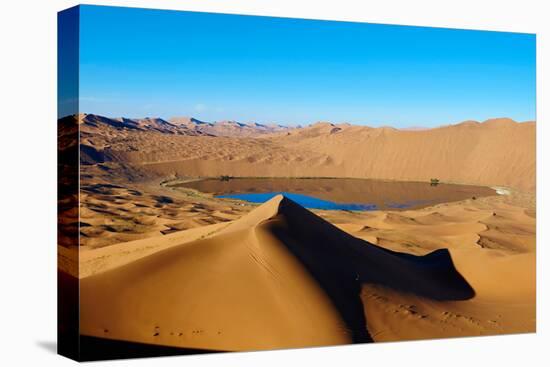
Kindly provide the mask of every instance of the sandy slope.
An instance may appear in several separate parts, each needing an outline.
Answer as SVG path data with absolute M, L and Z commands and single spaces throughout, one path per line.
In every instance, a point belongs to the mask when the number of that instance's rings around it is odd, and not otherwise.
M 80 211 L 74 207 L 75 195 L 61 199 L 59 269 L 81 279 L 81 328 L 84 335 L 179 347 L 230 350 L 260 349 L 475 335 L 488 335 L 535 331 L 535 122 L 519 124 L 507 119 L 466 123 L 434 129 L 408 131 L 323 123 L 282 133 L 248 137 L 211 136 L 185 124 L 157 119 L 108 119 L 98 116 L 81 125 Z M 360 177 L 426 181 L 433 176 L 448 181 L 513 187 L 512 195 L 449 203 L 416 210 L 363 212 L 309 211 L 279 197 L 259 207 L 234 201 L 215 200 L 212 195 L 159 185 L 162 179 L 225 175 L 243 176 L 303 176 Z M 68 238 L 79 230 L 79 244 Z
M 159 344 L 222 350 L 261 349 L 278 347 L 337 344 L 351 341 L 351 337 L 338 313 L 322 289 L 304 267 L 262 222 L 277 214 L 278 202 L 274 201 L 247 216 L 211 239 L 187 243 L 149 256 L 125 266 L 81 280 L 81 330 L 82 334 Z
M 344 124 L 319 123 L 281 133 L 259 135 L 254 137 L 192 136 L 195 132 L 164 133 L 154 130 L 143 130 L 113 127 L 118 123 L 99 125 L 84 124 L 80 130 L 86 163 L 103 162 L 122 162 L 136 170 L 143 170 L 147 176 L 155 174 L 161 177 L 176 176 L 217 176 L 224 175 L 241 176 L 292 177 L 296 176 L 368 178 L 427 181 L 434 176 L 446 182 L 506 186 L 530 192 L 535 190 L 535 122 L 516 123 L 508 118 L 488 120 L 482 123 L 470 122 L 424 130 L 399 130 L 391 128 L 374 128 Z
M 446 181 L 484 184 L 489 185 L 500 184 L 530 191 L 534 191 L 535 175 L 535 122 L 529 122 L 519 124 L 509 119 L 493 119 L 482 123 L 470 122 L 421 131 L 405 131 L 388 128 L 372 129 L 354 126 L 345 126 L 335 132 L 333 126 L 319 126 L 315 133 L 297 130 L 280 138 L 281 144 L 288 148 L 324 154 L 328 157 L 326 163 L 340 168 L 339 174 L 351 177 L 373 177 L 397 180 L 402 179 L 427 181 L 431 177 L 436 177 Z
M 285 199 L 277 197 L 236 220 L 194 230 L 184 231 L 90 251 L 81 258 L 81 332 L 86 335 L 165 345 L 222 350 L 264 349 L 363 342 L 533 331 L 535 323 L 534 274 L 534 219 L 531 212 L 498 199 L 477 200 L 403 212 L 377 212 L 364 214 L 333 212 L 318 212 L 331 223 Z M 378 247 L 360 238 L 382 245 Z

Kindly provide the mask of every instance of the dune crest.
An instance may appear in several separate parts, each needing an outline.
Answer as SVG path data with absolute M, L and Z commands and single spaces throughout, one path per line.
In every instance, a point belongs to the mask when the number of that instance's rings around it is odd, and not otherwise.
M 535 142 L 536 124 L 532 122 L 519 123 L 507 118 L 492 119 L 481 123 L 472 121 L 430 129 L 400 130 L 389 127 L 376 128 L 345 124 L 318 123 L 301 128 L 270 127 L 259 124 L 245 124 L 229 121 L 210 124 L 191 119 L 111 119 L 95 115 L 84 115 L 80 129 L 82 164 L 113 163 L 109 168 L 119 176 L 126 177 L 131 173 L 142 172 L 147 177 L 189 176 L 216 177 L 222 175 L 241 177 L 330 177 L 365 178 L 429 182 L 434 177 L 446 182 L 512 187 L 521 191 L 535 192 Z M 115 168 L 114 162 L 124 165 L 124 169 Z
M 475 291 L 455 268 L 449 250 L 436 250 L 422 257 L 388 250 L 352 236 L 290 200 L 279 195 L 241 218 L 229 223 L 209 238 L 187 241 L 81 280 L 80 328 L 83 335 L 158 345 L 216 350 L 249 350 L 344 344 L 376 340 L 368 326 L 370 319 L 381 319 L 368 308 L 371 288 L 433 303 L 463 302 L 475 298 Z

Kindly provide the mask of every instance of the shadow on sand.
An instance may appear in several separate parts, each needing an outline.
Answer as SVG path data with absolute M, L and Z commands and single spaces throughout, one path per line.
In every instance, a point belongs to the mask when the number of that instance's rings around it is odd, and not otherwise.
M 438 250 L 423 256 L 417 256 L 391 251 L 354 237 L 343 231 L 299 205 L 286 198 L 281 198 L 275 215 L 260 222 L 258 226 L 274 235 L 302 264 L 328 296 L 344 323 L 353 343 L 365 343 L 374 341 L 368 331 L 361 291 L 364 284 L 375 284 L 422 297 L 439 301 L 464 300 L 471 298 L 475 295 L 474 290 L 455 268 L 448 250 Z M 90 361 L 94 360 L 213 353 L 219 351 L 171 347 L 114 340 L 102 338 L 78 335 L 78 316 L 73 314 L 78 307 L 76 292 L 78 280 L 60 272 L 60 293 L 70 297 L 61 300 L 61 308 L 68 313 L 60 312 L 60 330 L 65 332 L 60 334 L 59 353 L 81 361 Z M 63 344 L 69 349 L 64 351 Z
M 363 304 L 360 295 L 363 284 L 377 284 L 396 290 L 439 301 L 450 300 L 465 300 L 473 297 L 476 293 L 454 266 L 449 251 L 445 249 L 437 250 L 423 256 L 417 256 L 391 251 L 354 237 L 341 230 L 287 198 L 283 198 L 279 205 L 279 215 L 261 225 L 268 227 L 305 266 L 329 297 L 341 316 L 351 334 L 354 343 L 364 343 L 373 341 L 366 327 L 366 321 Z

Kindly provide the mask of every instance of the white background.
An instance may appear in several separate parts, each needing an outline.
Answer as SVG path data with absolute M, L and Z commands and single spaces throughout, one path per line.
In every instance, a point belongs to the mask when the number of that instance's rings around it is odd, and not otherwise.
M 75 363 L 55 354 L 56 326 L 56 79 L 56 11 L 78 4 L 73 1 L 51 0 L 31 1 L 14 0 L 2 2 L 0 16 L 0 186 L 0 366 L 30 365 L 67 365 Z M 537 255 L 538 261 L 538 334 L 395 343 L 281 351 L 156 358 L 153 364 L 161 366 L 190 365 L 195 366 L 232 365 L 236 366 L 321 365 L 354 365 L 457 366 L 521 366 L 548 365 L 550 347 L 548 317 L 550 310 L 548 302 L 548 228 L 541 224 L 547 223 L 548 195 L 542 191 L 548 187 L 548 176 L 542 166 L 549 165 L 544 155 L 548 153 L 548 130 L 545 119 L 548 91 L 549 30 L 545 1 L 469 1 L 387 0 L 378 2 L 338 0 L 329 2 L 298 0 L 216 0 L 170 1 L 166 0 L 91 1 L 96 4 L 134 6 L 279 16 L 477 29 L 499 30 L 537 33 L 538 75 L 537 81 L 538 199 Z M 113 361 L 93 365 L 152 365 L 153 359 Z

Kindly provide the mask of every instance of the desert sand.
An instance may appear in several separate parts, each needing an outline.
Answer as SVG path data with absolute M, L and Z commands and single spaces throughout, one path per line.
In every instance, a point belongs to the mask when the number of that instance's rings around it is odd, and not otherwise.
M 435 177 L 445 182 L 512 187 L 522 191 L 535 192 L 535 122 L 518 123 L 509 119 L 494 119 L 480 123 L 472 121 L 426 130 L 399 130 L 392 128 L 374 128 L 344 124 L 318 123 L 302 128 L 251 136 L 247 128 L 241 137 L 225 136 L 223 130 L 219 136 L 204 135 L 201 130 L 176 130 L 170 125 L 162 132 L 157 129 L 145 128 L 138 129 L 134 124 L 121 126 L 117 121 L 94 115 L 82 115 L 81 120 L 81 157 L 85 163 L 104 163 L 106 168 L 121 163 L 130 165 L 146 176 L 169 177 L 216 177 L 222 175 L 241 177 L 337 177 L 381 179 L 425 182 Z
M 81 332 L 86 335 L 152 344 L 219 350 L 246 350 L 341 344 L 351 342 L 384 341 L 495 334 L 533 331 L 535 326 L 535 283 L 534 218 L 524 211 L 504 203 L 498 203 L 498 213 L 482 208 L 489 203 L 448 204 L 426 210 L 395 213 L 373 213 L 367 218 L 352 214 L 336 227 L 305 209 L 279 196 L 234 221 L 170 234 L 153 241 L 145 239 L 81 253 Z M 505 249 L 497 244 L 510 243 Z
M 340 344 L 531 332 L 535 331 L 535 234 L 536 228 L 534 122 L 517 123 L 507 119 L 465 123 L 428 130 L 404 130 L 325 124 L 253 135 L 249 133 L 213 136 L 214 132 L 194 129 L 191 121 L 171 120 L 168 134 L 163 121 L 132 123 L 133 129 L 94 115 L 80 116 L 81 138 L 81 205 L 79 214 L 69 210 L 61 218 L 61 228 L 78 226 L 81 235 L 79 247 L 60 236 L 59 261 L 61 271 L 80 281 L 80 329 L 81 335 L 156 345 L 226 351 L 269 349 Z M 211 194 L 165 185 L 169 182 L 224 175 L 290 177 L 294 176 L 351 177 L 428 181 L 433 176 L 447 182 L 504 187 L 507 194 L 444 203 L 420 209 L 358 212 L 308 210 L 279 195 L 261 206 L 214 198 Z

